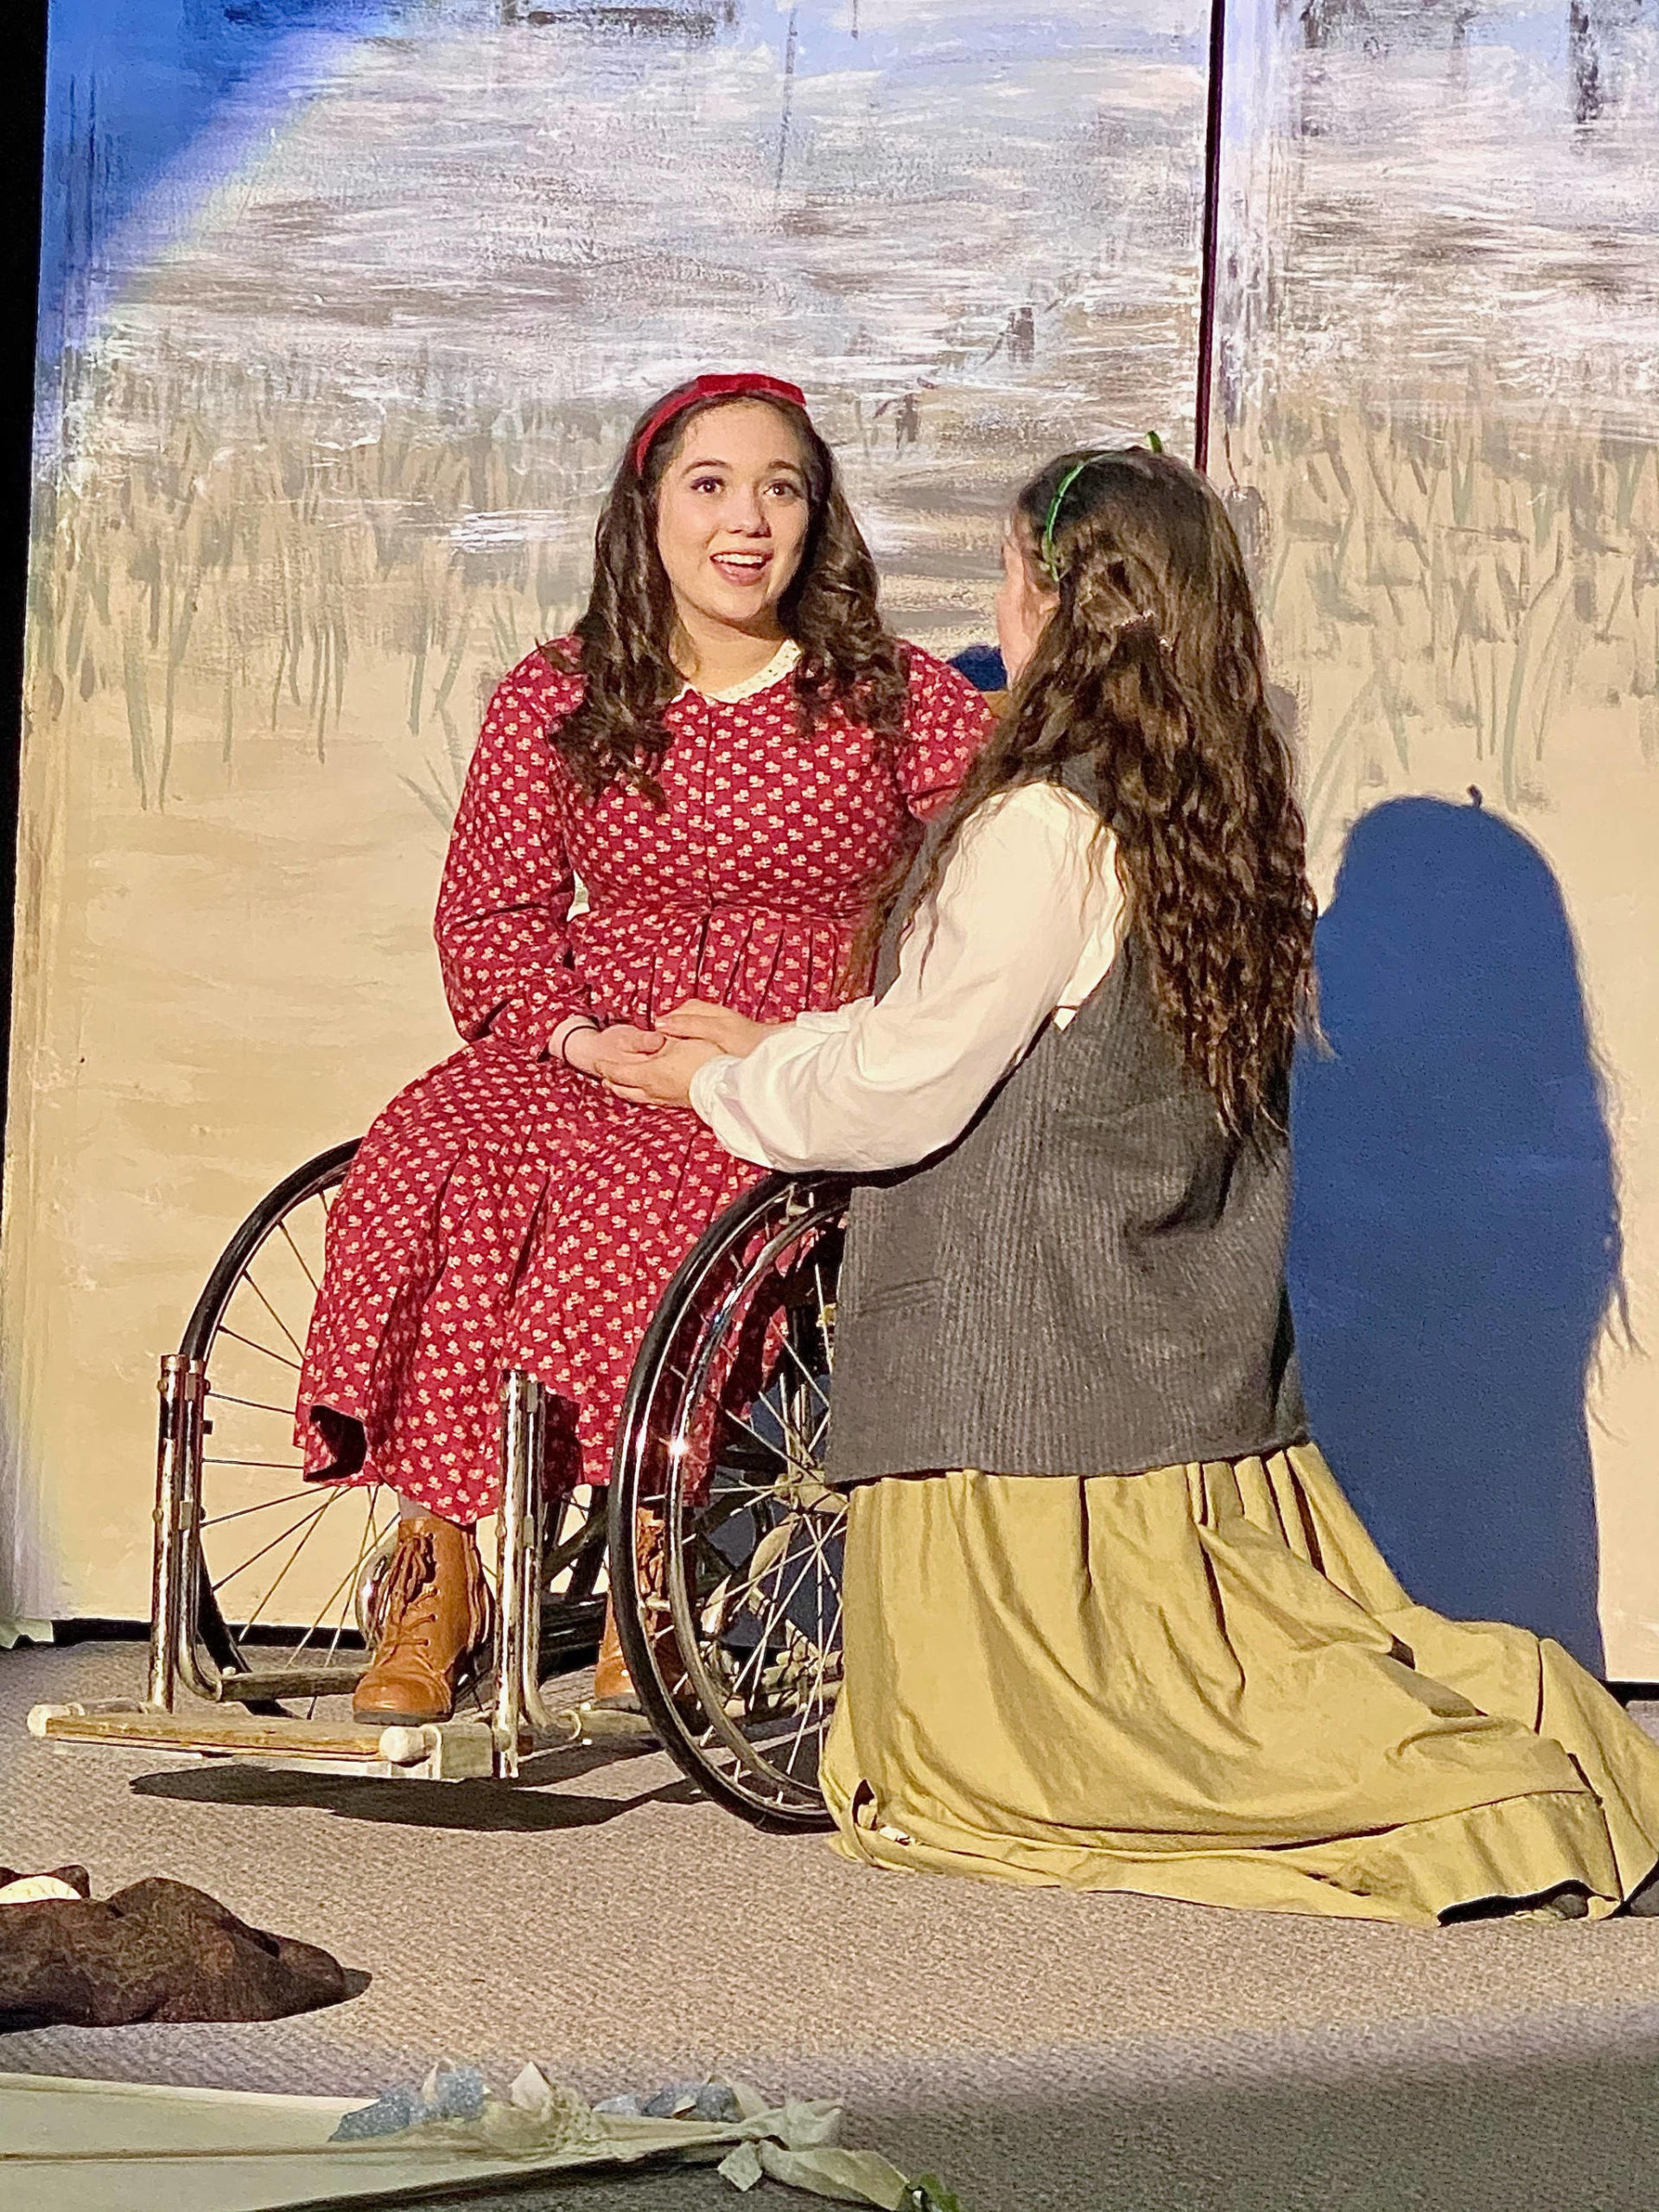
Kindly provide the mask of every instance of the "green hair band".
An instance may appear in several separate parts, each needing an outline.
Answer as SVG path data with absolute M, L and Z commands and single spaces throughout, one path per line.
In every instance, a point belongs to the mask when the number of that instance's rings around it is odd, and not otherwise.
M 1042 567 L 1052 581 L 1058 583 L 1058 578 L 1054 558 L 1054 532 L 1065 500 L 1078 476 L 1103 455 L 1097 451 L 1089 454 L 1071 467 L 1063 476 L 1050 505 L 1040 540 L 1039 556 Z
M 1039 553 L 1041 565 L 1051 580 L 1058 583 L 1058 578 L 1054 558 L 1054 533 L 1065 502 L 1075 481 L 1086 468 L 1105 456 L 1105 449 L 1095 449 L 1073 464 L 1063 476 L 1051 502 L 1040 540 Z M 1165 448 L 1160 436 L 1154 429 L 1145 432 L 1146 445 L 1154 454 L 1161 454 Z

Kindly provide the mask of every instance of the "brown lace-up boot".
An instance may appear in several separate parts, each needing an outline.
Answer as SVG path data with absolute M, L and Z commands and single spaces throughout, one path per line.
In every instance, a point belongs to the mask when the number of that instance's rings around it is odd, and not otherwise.
M 652 1629 L 652 1647 L 672 1696 L 678 1697 L 687 1685 L 666 1601 L 666 1535 L 663 1521 L 656 1513 L 641 1512 L 636 1520 L 635 1540 L 640 1592 Z M 639 1713 L 644 1709 L 621 1652 L 612 1602 L 607 1600 L 602 1639 L 595 1666 L 593 1705 L 607 1709 Z
M 358 1683 L 353 1697 L 353 1718 L 361 1723 L 416 1726 L 448 1719 L 453 1713 L 457 1687 L 469 1660 L 491 1633 L 492 1607 L 473 1533 L 436 1516 L 421 1515 L 399 1522 L 397 1544 L 374 1600 L 376 1639 L 373 1662 Z

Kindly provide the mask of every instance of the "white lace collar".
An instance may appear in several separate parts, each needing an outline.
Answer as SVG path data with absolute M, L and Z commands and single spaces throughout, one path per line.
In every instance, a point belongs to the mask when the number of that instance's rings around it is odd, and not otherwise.
M 719 703 L 738 703 L 776 684 L 792 673 L 802 657 L 801 648 L 795 640 L 785 639 L 771 661 L 754 675 L 736 684 L 715 690 L 702 691 L 701 695 L 710 702 Z M 683 698 L 689 693 L 701 689 L 687 681 L 676 698 Z

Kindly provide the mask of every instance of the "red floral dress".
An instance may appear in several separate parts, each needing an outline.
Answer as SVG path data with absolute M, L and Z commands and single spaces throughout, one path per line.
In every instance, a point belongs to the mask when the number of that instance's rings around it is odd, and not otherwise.
M 400 1093 L 372 1128 L 332 1211 L 324 1275 L 300 1383 L 298 1431 L 313 1478 L 378 1480 L 442 1515 L 466 1523 L 493 1511 L 499 1495 L 497 1387 L 505 1366 L 527 1368 L 562 1401 L 551 1428 L 564 1480 L 605 1481 L 622 1397 L 640 1338 L 673 1271 L 698 1234 L 762 1172 L 724 1153 L 694 1113 L 632 1106 L 546 1053 L 550 1034 L 572 1014 L 639 1025 L 692 996 L 768 1020 L 831 1007 L 844 995 L 841 972 L 871 889 L 902 843 L 906 813 L 924 817 L 950 794 L 989 726 L 983 702 L 953 669 L 910 648 L 910 715 L 896 745 L 836 715 L 810 738 L 797 734 L 792 676 L 726 702 L 687 690 L 664 711 L 671 742 L 658 772 L 665 806 L 618 785 L 587 799 L 548 740 L 580 697 L 580 681 L 532 653 L 496 690 L 475 751 L 446 863 L 435 924 L 445 991 L 466 1047 Z M 590 903 L 569 913 L 578 874 Z

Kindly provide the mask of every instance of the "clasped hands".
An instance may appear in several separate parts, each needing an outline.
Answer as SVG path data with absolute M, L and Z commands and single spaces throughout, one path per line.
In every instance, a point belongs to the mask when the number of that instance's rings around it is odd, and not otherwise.
M 566 1040 L 563 1054 L 569 1065 L 604 1083 L 613 1094 L 631 1103 L 658 1106 L 689 1106 L 690 1078 L 705 1062 L 721 1055 L 745 1056 L 778 1025 L 753 1021 L 727 1007 L 693 999 L 663 1014 L 653 1030 L 626 1024 L 574 1032 Z

